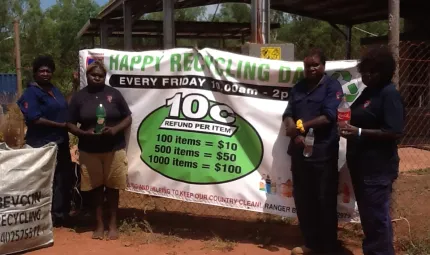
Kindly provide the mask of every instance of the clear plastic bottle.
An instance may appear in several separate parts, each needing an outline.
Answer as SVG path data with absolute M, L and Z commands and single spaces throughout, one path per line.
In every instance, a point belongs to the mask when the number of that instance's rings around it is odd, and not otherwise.
M 267 175 L 266 182 L 266 193 L 271 194 L 271 180 L 269 175 Z
M 313 147 L 315 138 L 314 136 L 314 132 L 313 128 L 310 128 L 308 133 L 307 134 L 305 138 L 305 147 L 303 151 L 303 156 L 309 158 L 307 157 L 311 157 L 313 153 Z

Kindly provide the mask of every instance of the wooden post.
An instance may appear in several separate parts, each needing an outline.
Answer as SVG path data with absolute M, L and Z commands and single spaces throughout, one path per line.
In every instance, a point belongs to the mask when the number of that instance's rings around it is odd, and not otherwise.
M 258 0 L 251 0 L 251 35 L 250 42 L 253 43 L 257 43 L 258 27 L 258 17 L 257 19 L 258 13 Z
M 266 44 L 270 44 L 271 30 L 271 4 L 270 0 L 264 0 L 264 30 L 265 42 Z
M 163 27 L 164 45 L 164 49 L 170 49 L 175 47 L 176 43 L 176 39 L 174 15 L 174 1 L 170 0 L 163 0 L 163 16 L 164 14 L 163 23 Z
M 20 41 L 20 39 L 19 20 L 15 19 L 13 23 L 14 23 L 14 33 L 15 55 L 16 71 L 17 79 L 17 97 L 20 98 L 23 92 L 22 85 L 21 63 Z M 19 136 L 18 140 L 19 138 L 18 146 L 22 146 L 25 144 L 24 139 L 24 119 L 20 120 Z
M 132 42 L 132 13 L 131 6 L 129 1 L 124 1 L 123 4 L 123 13 L 124 39 L 124 50 L 132 50 L 133 47 Z
M 396 84 L 398 90 L 400 85 L 399 82 L 399 55 L 400 33 L 400 0 L 388 0 L 389 2 L 388 7 L 389 5 L 389 18 L 388 16 L 389 24 L 389 31 L 388 35 L 389 39 L 389 46 L 392 52 L 394 58 L 396 62 L 396 71 L 393 78 L 393 83 Z
M 21 69 L 20 40 L 19 22 L 16 18 L 14 21 L 14 32 L 15 48 L 16 64 L 17 84 L 17 88 L 18 96 L 19 98 L 22 94 L 22 78 Z
M 351 55 L 352 49 L 351 50 L 352 42 L 352 26 L 350 25 L 349 24 L 346 28 L 346 58 L 347 60 L 351 59 Z
M 101 24 L 100 25 L 100 44 L 101 48 L 108 48 L 108 26 L 105 20 L 102 20 Z

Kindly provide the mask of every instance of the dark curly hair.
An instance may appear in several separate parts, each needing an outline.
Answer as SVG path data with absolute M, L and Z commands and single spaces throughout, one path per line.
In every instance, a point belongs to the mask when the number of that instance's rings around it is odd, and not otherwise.
M 323 50 L 319 48 L 312 48 L 308 50 L 306 56 L 305 54 L 305 58 L 310 57 L 316 56 L 319 57 L 321 63 L 324 65 L 326 64 L 326 60 L 327 60 L 326 56 Z
M 378 47 L 371 48 L 368 52 L 364 54 L 358 66 L 358 71 L 361 73 L 367 72 L 379 74 L 381 83 L 390 83 L 393 77 L 396 70 L 396 63 L 392 53 L 390 49 L 386 46 L 380 46 Z
M 33 67 L 33 73 L 35 73 L 42 67 L 48 67 L 53 72 L 55 72 L 55 64 L 53 58 L 50 56 L 47 55 L 43 56 L 39 56 L 34 60 L 32 65 Z

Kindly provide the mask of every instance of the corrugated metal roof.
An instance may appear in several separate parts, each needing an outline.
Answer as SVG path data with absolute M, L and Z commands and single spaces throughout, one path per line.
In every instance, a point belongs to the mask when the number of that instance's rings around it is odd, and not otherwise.
M 251 34 L 251 28 L 249 23 L 217 22 L 196 22 L 190 21 L 186 22 L 182 21 L 178 21 L 175 28 L 176 38 L 213 38 L 236 39 L 240 39 Z M 133 23 L 133 37 L 161 37 L 163 34 L 163 21 L 143 20 L 138 20 Z M 93 36 L 97 36 L 102 22 L 100 19 L 90 19 L 81 31 L 79 32 L 78 37 L 85 35 Z M 111 30 L 111 36 L 123 36 L 123 21 L 120 19 L 111 19 L 106 22 Z M 275 29 L 280 28 L 280 24 L 276 23 L 271 23 L 271 29 Z
M 285 12 L 327 21 L 332 23 L 350 25 L 368 22 L 388 19 L 388 0 L 327 0 L 323 1 L 319 0 L 271 0 L 271 8 L 277 10 Z M 400 0 L 400 5 L 401 17 L 406 18 L 428 17 L 428 0 Z M 132 6 L 132 16 L 140 16 L 147 13 L 162 11 L 162 0 L 127 0 Z M 245 3 L 249 4 L 252 0 L 183 0 L 175 2 L 175 8 L 184 8 L 230 2 Z M 109 19 L 122 17 L 123 11 L 122 4 L 125 0 L 114 0 L 101 11 L 98 18 L 105 18 Z
M 0 104 L 9 104 L 14 102 L 17 92 L 17 78 L 16 74 L 1 74 L 0 72 Z

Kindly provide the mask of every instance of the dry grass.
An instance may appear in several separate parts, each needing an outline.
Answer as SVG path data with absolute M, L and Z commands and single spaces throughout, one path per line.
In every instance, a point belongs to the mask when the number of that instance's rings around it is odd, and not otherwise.
M 4 119 L 2 124 L 0 126 L 0 142 L 4 142 L 9 145 L 9 146 L 14 148 L 19 146 L 20 143 L 19 138 L 20 127 L 23 119 L 22 114 L 19 109 L 19 107 L 15 104 L 12 104 L 8 105 L 8 110 L 7 114 L 4 115 Z
M 430 254 L 430 236 L 428 239 L 415 241 L 412 243 L 410 240 L 404 239 L 398 241 L 398 245 L 399 249 L 403 254 L 408 255 L 426 255 Z
M 171 233 L 167 235 L 158 233 L 154 233 L 153 229 L 149 222 L 143 219 L 138 219 L 136 216 L 131 218 L 125 219 L 120 222 L 119 231 L 126 236 L 123 239 L 123 245 L 128 247 L 129 246 L 147 244 L 154 243 L 166 245 L 174 245 L 175 243 L 179 243 L 182 239 Z
M 210 239 L 203 242 L 203 246 L 202 250 L 214 251 L 229 252 L 235 249 L 236 243 L 232 242 L 233 241 L 226 240 L 214 234 L 213 238 Z

